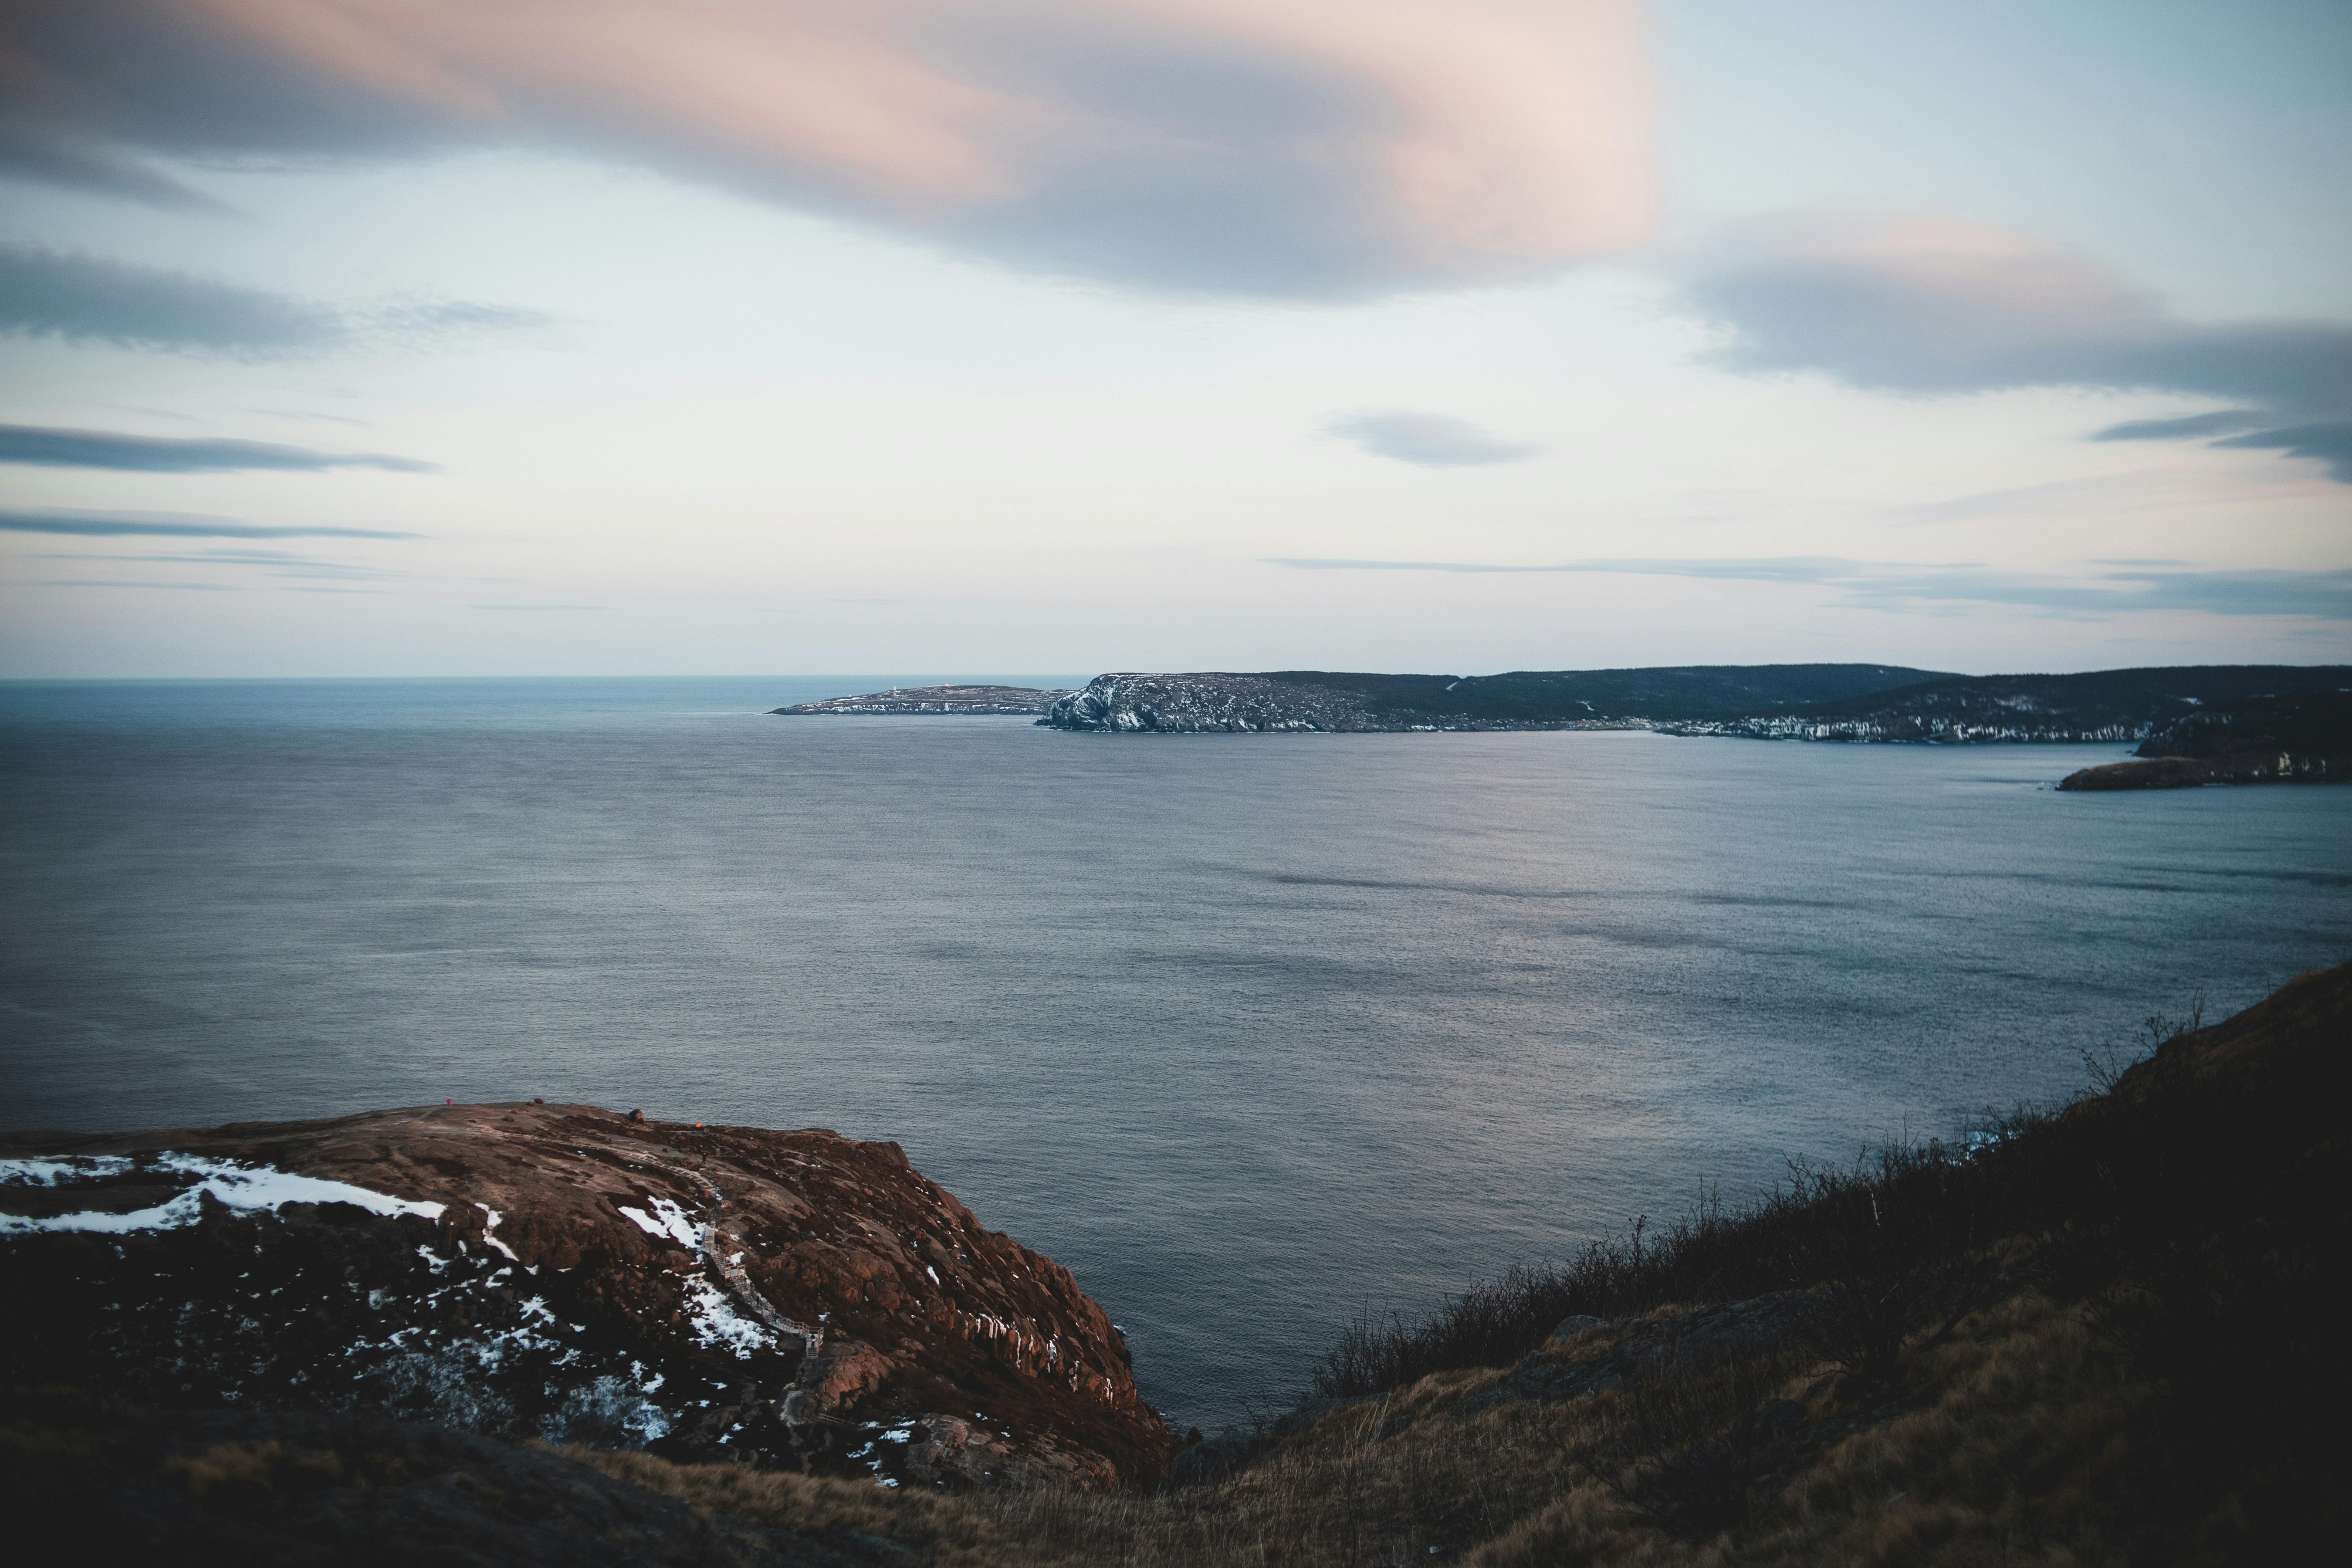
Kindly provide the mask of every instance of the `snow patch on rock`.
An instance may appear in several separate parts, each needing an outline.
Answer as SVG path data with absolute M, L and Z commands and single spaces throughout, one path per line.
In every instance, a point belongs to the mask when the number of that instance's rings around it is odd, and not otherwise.
M 648 1195 L 651 1213 L 629 1205 L 618 1205 L 618 1212 L 648 1234 L 659 1237 L 665 1237 L 691 1250 L 699 1249 L 700 1229 L 674 1200 Z
M 403 1199 L 347 1184 L 287 1173 L 265 1166 L 168 1152 L 156 1157 L 150 1169 L 194 1180 L 166 1203 L 125 1214 L 94 1210 L 45 1216 L 0 1214 L 0 1234 L 69 1231 L 115 1233 L 175 1228 L 195 1223 L 201 1213 L 201 1195 L 207 1193 L 229 1208 L 276 1210 L 287 1203 L 345 1203 L 385 1217 L 408 1214 L 434 1219 L 443 1214 L 443 1204 Z M 115 1156 L 80 1163 L 31 1160 L 0 1160 L 0 1185 L 36 1185 L 68 1188 L 84 1182 L 127 1173 L 131 1163 Z

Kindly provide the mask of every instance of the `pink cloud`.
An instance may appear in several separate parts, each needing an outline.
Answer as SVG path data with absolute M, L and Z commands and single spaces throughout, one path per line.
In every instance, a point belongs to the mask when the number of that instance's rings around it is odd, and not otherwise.
M 1652 225 L 1651 92 L 1636 0 L 28 0 L 0 23 L 0 78 L 26 88 L 0 137 L 20 172 L 142 191 L 124 149 L 173 157 L 414 153 L 467 145 L 520 144 L 629 159 L 782 202 L 815 206 L 1038 267 L 1166 287 L 1313 295 L 1507 278 L 1640 241 Z

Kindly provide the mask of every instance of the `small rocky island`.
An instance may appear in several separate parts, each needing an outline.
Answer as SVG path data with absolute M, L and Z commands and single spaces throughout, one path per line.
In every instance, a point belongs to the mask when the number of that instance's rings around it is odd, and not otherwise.
M 1137 1391 L 1122 1335 L 1065 1268 L 994 1230 L 915 1170 L 898 1145 L 803 1131 L 657 1121 L 589 1107 L 533 1102 L 384 1110 L 331 1121 L 88 1137 L 30 1136 L 0 1142 L 0 1255 L 16 1282 L 0 1321 L 0 1377 L 12 1386 L 57 1382 L 136 1406 L 226 1408 L 317 1420 L 392 1416 L 501 1439 L 647 1450 L 677 1461 L 730 1460 L 910 1486 L 1036 1483 L 1105 1489 L 1158 1479 L 1178 1443 Z
M 990 685 L 935 685 L 837 698 L 782 707 L 769 712 L 783 716 L 858 715 L 1042 715 L 1057 700 L 1069 695 L 1068 691 Z

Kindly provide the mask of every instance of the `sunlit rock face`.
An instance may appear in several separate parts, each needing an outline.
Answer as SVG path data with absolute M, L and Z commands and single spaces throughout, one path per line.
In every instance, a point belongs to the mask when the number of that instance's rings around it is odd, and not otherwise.
M 60 1380 L 142 1403 L 380 1410 L 478 1431 L 876 1476 L 889 1484 L 1139 1483 L 1161 1475 L 1174 1442 L 1135 1388 L 1122 1336 L 1063 1268 L 996 1232 L 911 1167 L 898 1145 L 804 1132 L 648 1121 L 593 1108 L 528 1103 L 382 1111 L 327 1121 L 17 1142 L 1 1148 L 0 1242 L 10 1272 L 0 1371 L 23 1382 Z

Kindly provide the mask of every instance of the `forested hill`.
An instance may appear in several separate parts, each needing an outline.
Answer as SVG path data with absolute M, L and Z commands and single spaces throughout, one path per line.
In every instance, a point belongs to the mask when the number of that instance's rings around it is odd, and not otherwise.
M 1879 664 L 1813 664 L 1522 671 L 1480 677 L 1313 670 L 1105 674 L 1052 703 L 1041 723 L 1069 730 L 1192 731 L 1475 730 L 1600 727 L 1653 728 L 1678 734 L 1798 740 L 2084 742 L 2142 741 L 2192 715 L 2218 722 L 2240 710 L 2352 690 L 2352 666 L 2197 666 L 2060 674 L 1962 676 Z
M 1989 742 L 2135 742 L 2193 714 L 2222 715 L 2245 707 L 2352 689 L 2352 667 L 2339 666 L 2201 666 L 2135 668 L 2068 674 L 1948 677 L 1773 710 L 1763 708 L 1666 721 L 1660 726 L 1680 733 L 1811 740 Z
M 1640 719 L 1664 721 L 1736 713 L 1766 712 L 1846 699 L 1951 678 L 1940 672 L 1873 664 L 1790 664 L 1785 665 L 1663 667 L 1589 670 L 1517 671 L 1482 677 L 1297 670 L 1266 672 L 1259 679 L 1357 694 L 1374 714 L 1400 719 L 1421 716 L 1510 723 Z

